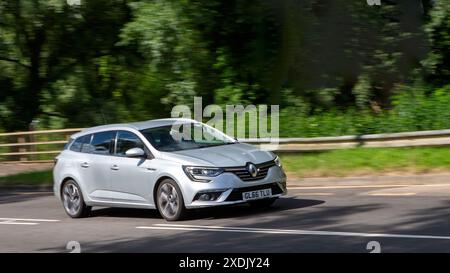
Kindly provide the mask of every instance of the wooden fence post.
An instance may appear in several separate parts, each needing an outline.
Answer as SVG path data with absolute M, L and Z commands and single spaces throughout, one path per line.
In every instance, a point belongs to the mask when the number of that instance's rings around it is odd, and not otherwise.
M 7 158 L 7 161 L 16 161 L 20 160 L 19 156 L 15 155 L 9 155 L 5 158 Z M 8 139 L 6 143 L 13 143 L 17 142 L 17 138 L 14 136 L 8 136 L 7 139 Z M 10 146 L 8 150 L 12 153 L 17 152 L 19 151 L 18 147 L 14 146 Z
M 17 139 L 17 143 L 25 143 L 26 141 L 25 136 L 19 136 Z M 28 159 L 29 158 L 25 155 L 19 155 L 20 161 L 27 161 Z M 20 152 L 25 152 L 27 151 L 26 146 L 20 146 L 19 151 Z
M 30 123 L 29 127 L 29 131 L 34 131 L 36 130 L 37 122 L 38 122 L 37 120 L 34 120 Z M 29 136 L 28 134 L 28 141 L 31 142 L 36 142 L 36 136 L 34 134 L 30 134 Z M 27 147 L 29 147 L 29 151 L 33 152 L 37 150 L 36 147 L 36 145 L 31 145 Z M 32 159 L 36 159 L 33 157 L 32 155 Z

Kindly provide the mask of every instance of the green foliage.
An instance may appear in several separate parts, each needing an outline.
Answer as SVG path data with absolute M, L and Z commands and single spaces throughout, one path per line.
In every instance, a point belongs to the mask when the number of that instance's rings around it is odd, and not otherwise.
M 356 105 L 360 108 L 365 108 L 367 105 L 370 99 L 371 89 L 371 84 L 369 76 L 366 74 L 361 74 L 358 80 L 353 89 L 353 94 L 355 95 Z
M 307 137 L 330 136 L 370 134 L 396 132 L 445 129 L 450 128 L 450 85 L 447 85 L 430 93 L 426 88 L 420 87 L 401 87 L 397 88 L 398 95 L 393 96 L 393 108 L 389 110 L 384 110 L 378 113 L 367 110 L 359 110 L 355 108 L 348 108 L 344 110 L 333 109 L 326 111 L 320 111 L 318 110 L 311 114 L 304 111 L 304 107 L 300 106 L 293 106 L 282 109 L 280 116 L 280 135 L 286 137 Z
M 82 0 L 80 5 L 69 5 L 77 1 L 3 0 L 0 4 L 0 131 L 26 130 L 32 120 L 38 119 L 40 128 L 82 127 L 106 123 L 141 120 L 168 116 L 172 107 L 177 104 L 192 104 L 193 96 L 203 96 L 203 104 L 280 104 L 280 131 L 283 136 L 312 136 L 354 134 L 449 128 L 448 107 L 450 0 L 430 1 L 389 1 L 378 7 L 369 5 L 364 1 L 328 1 L 308 0 L 304 1 L 192 0 Z
M 231 58 L 228 54 L 224 53 L 224 49 L 220 49 L 217 54 L 217 60 L 213 67 L 215 69 L 220 72 L 219 79 L 220 83 L 218 87 L 214 90 L 214 99 L 215 103 L 222 106 L 224 110 L 226 105 L 236 105 L 243 104 L 241 105 L 251 104 L 255 99 L 255 93 L 259 90 L 259 86 L 256 84 L 252 85 L 248 83 L 244 82 L 239 82 L 239 77 L 238 72 L 234 70 L 229 61 Z
M 199 59 L 206 58 L 204 50 L 202 47 L 202 42 L 198 37 L 198 33 L 190 27 L 188 20 L 182 15 L 183 2 L 158 0 L 147 2 L 135 2 L 131 4 L 134 20 L 126 24 L 122 30 L 120 35 L 121 39 L 120 45 L 128 45 L 133 44 L 137 46 L 138 51 L 144 58 L 144 70 L 146 74 L 154 75 L 154 79 L 162 82 L 156 86 L 163 89 L 159 92 L 165 93 L 165 96 L 160 99 L 162 103 L 166 105 L 185 104 L 190 102 L 196 93 L 196 86 L 197 82 L 195 77 L 198 72 L 193 61 Z M 149 89 L 155 86 L 148 86 Z M 145 94 L 137 93 L 141 96 Z
M 82 5 L 68 5 L 66 1 L 59 0 L 51 1 L 7 0 L 0 2 L 0 69 L 5 72 L 0 76 L 1 89 L 0 100 L 0 125 L 8 130 L 26 130 L 33 119 L 39 118 L 43 127 L 76 126 L 103 123 L 98 117 L 103 112 L 114 120 L 119 119 L 113 110 L 117 107 L 112 100 L 112 92 L 119 84 L 116 78 L 116 72 L 124 70 L 118 68 L 119 55 L 115 54 L 118 33 L 126 17 L 127 11 L 123 1 L 115 0 L 82 1 Z
M 425 27 L 425 29 L 429 37 L 431 48 L 427 58 L 422 61 L 423 64 L 428 73 L 427 80 L 435 84 L 440 85 L 448 83 L 448 80 L 450 76 L 450 6 L 450 0 L 439 0 L 441 1 L 436 1 L 435 6 L 430 13 L 430 20 Z

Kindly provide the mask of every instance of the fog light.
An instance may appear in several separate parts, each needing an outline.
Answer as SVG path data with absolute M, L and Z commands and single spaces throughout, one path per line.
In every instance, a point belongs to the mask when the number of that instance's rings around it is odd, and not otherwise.
M 220 191 L 216 192 L 209 192 L 197 193 L 194 199 L 195 202 L 195 200 L 204 201 L 215 201 L 219 198 L 223 191 Z
M 199 197 L 199 200 L 204 201 L 209 201 L 211 197 L 211 194 L 205 193 L 203 195 L 202 193 Z

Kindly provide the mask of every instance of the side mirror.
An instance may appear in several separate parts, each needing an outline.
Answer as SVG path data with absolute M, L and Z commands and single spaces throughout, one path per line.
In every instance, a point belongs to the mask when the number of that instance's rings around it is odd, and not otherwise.
M 126 156 L 129 157 L 145 157 L 145 153 L 143 149 L 139 148 L 132 148 L 128 150 L 125 153 Z

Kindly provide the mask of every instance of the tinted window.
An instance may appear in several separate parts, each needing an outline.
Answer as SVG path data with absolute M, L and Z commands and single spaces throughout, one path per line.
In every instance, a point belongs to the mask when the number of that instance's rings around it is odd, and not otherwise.
M 70 150 L 78 152 L 80 152 L 80 151 L 84 152 L 85 148 L 88 147 L 91 139 L 91 135 L 90 134 L 88 135 L 82 136 L 76 139 L 70 147 Z
M 109 131 L 105 132 L 95 133 L 91 142 L 90 149 L 92 153 L 97 154 L 107 155 L 110 154 L 111 149 L 113 141 L 115 137 L 115 131 Z
M 127 131 L 119 131 L 118 134 L 116 150 L 116 155 L 123 156 L 125 156 L 125 152 L 130 149 L 133 148 L 139 148 L 144 149 L 144 145 L 142 141 L 139 138 L 139 137 L 132 133 Z

